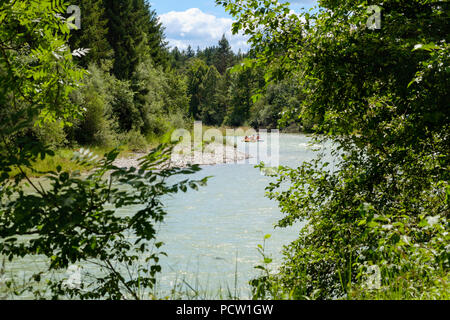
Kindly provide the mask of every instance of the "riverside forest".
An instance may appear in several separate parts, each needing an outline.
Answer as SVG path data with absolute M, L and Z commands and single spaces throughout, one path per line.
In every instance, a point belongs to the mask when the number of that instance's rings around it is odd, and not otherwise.
M 450 185 L 450 39 L 449 2 L 426 0 L 319 0 L 312 10 L 293 11 L 290 2 L 273 0 L 215 0 L 215 6 L 232 17 L 231 34 L 245 36 L 249 50 L 232 50 L 231 37 L 224 33 L 215 44 L 203 47 L 169 45 L 165 27 L 152 4 L 145 0 L 0 0 L 0 299 L 147 300 L 151 299 L 362 300 L 448 300 Z M 259 157 L 261 150 L 268 150 L 273 162 Z

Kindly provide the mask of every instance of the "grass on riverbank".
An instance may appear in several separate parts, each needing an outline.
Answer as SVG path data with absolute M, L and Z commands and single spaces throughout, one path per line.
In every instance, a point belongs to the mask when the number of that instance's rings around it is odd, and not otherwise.
M 436 270 L 436 273 L 431 276 L 432 278 L 425 276 L 421 277 L 417 275 L 413 276 L 406 272 L 400 276 L 393 278 L 383 279 L 383 284 L 376 287 L 371 287 L 364 283 L 355 283 L 349 285 L 345 295 L 335 299 L 340 300 L 356 300 L 354 301 L 364 300 L 450 300 L 450 291 L 448 285 L 448 276 L 444 270 Z M 260 288 L 255 288 L 253 299 L 274 300 L 314 300 L 319 298 L 313 294 L 308 296 L 306 289 L 301 287 L 293 289 L 291 292 L 286 291 L 285 284 L 277 278 L 277 275 L 267 274 L 263 275 L 264 280 L 259 283 Z
M 189 278 L 184 275 L 182 276 L 177 275 L 169 294 L 156 290 L 152 297 L 153 299 L 176 300 L 239 300 L 243 299 L 266 300 L 315 300 L 314 296 L 309 296 L 293 297 L 291 293 L 282 292 L 283 285 L 275 280 L 265 288 L 273 294 L 262 296 L 250 293 L 254 288 L 249 284 L 245 290 L 248 294 L 240 290 L 237 285 L 237 281 L 231 285 L 227 283 L 220 285 L 217 289 L 213 289 L 208 281 L 205 282 L 198 274 Z M 349 294 L 345 297 L 338 298 L 337 300 L 372 301 L 379 300 L 408 301 L 413 300 L 417 301 L 426 300 L 450 300 L 450 295 L 448 284 L 448 276 L 443 270 L 439 270 L 433 280 L 429 279 L 424 279 L 419 284 L 417 279 L 410 279 L 406 274 L 402 277 L 395 279 L 389 279 L 387 284 L 377 289 L 369 289 L 361 287 L 353 287 L 349 290 Z M 235 279 L 239 278 L 237 271 L 238 266 L 236 264 Z
M 28 169 L 23 167 L 20 169 L 16 167 L 11 168 L 10 177 L 14 176 L 21 173 L 21 169 L 25 172 L 28 177 L 33 178 L 38 178 L 46 175 L 45 171 L 46 172 L 51 171 L 56 171 L 57 166 L 61 166 L 63 171 L 73 172 L 78 170 L 82 172 L 87 171 L 92 168 L 88 166 L 83 166 L 71 160 L 73 156 L 75 151 L 80 149 L 69 149 L 65 148 L 63 149 L 59 149 L 55 151 L 55 156 L 51 157 L 48 156 L 43 159 L 39 158 L 33 163 L 33 170 Z M 90 149 L 95 155 L 102 156 L 101 149 L 93 150 L 95 149 Z
M 440 300 L 445 301 L 450 299 L 450 294 L 448 286 L 448 277 L 446 275 L 433 282 L 425 281 L 423 287 L 418 289 L 417 285 L 412 285 L 403 279 L 397 279 L 390 284 L 376 290 L 362 289 L 353 289 L 347 297 L 338 299 L 338 300 L 371 301 L 380 300 L 403 301 Z M 208 285 L 202 286 L 198 279 L 193 282 L 187 282 L 186 279 L 180 279 L 174 286 L 168 299 L 173 300 L 211 300 L 218 299 L 233 300 L 248 299 L 248 297 L 242 298 L 239 291 L 229 286 L 221 287 L 217 290 L 208 290 Z M 293 300 L 288 294 L 271 297 L 267 297 L 263 300 Z M 309 300 L 314 299 L 314 297 L 303 297 L 302 299 Z M 261 297 L 253 296 L 251 299 L 261 300 Z M 248 286 L 248 292 L 252 288 Z
M 54 157 L 47 156 L 43 159 L 39 158 L 33 163 L 33 170 L 23 167 L 20 169 L 16 167 L 11 168 L 10 177 L 14 177 L 15 175 L 20 174 L 22 169 L 30 178 L 37 178 L 45 176 L 48 171 L 56 171 L 57 167 L 60 165 L 63 171 L 73 172 L 75 171 L 86 172 L 92 169 L 92 167 L 88 165 L 81 165 L 75 161 L 71 161 L 75 152 L 79 151 L 82 148 L 87 149 L 100 158 L 104 156 L 104 154 L 110 152 L 113 148 L 99 147 L 92 147 L 87 146 L 72 149 L 66 148 L 56 149 Z M 122 146 L 119 157 L 127 157 L 134 152 L 127 146 Z
M 348 299 L 353 300 L 450 300 L 450 291 L 448 285 L 448 275 L 442 270 L 438 270 L 433 279 L 422 279 L 418 280 L 414 278 L 412 279 L 406 274 L 402 277 L 393 279 L 389 279 L 389 284 L 385 285 L 378 289 L 374 290 L 355 288 L 351 290 Z

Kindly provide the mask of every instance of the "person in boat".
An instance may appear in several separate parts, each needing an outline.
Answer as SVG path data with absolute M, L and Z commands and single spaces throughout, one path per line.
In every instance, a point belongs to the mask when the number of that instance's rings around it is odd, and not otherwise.
M 249 137 L 247 136 L 245 136 L 244 142 L 250 142 L 251 141 Z

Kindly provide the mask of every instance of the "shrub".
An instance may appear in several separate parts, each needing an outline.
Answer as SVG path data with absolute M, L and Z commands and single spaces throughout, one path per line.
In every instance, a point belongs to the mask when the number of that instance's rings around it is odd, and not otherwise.
M 43 125 L 34 126 L 33 131 L 36 136 L 41 142 L 49 147 L 54 150 L 61 147 L 65 146 L 67 144 L 66 133 L 64 130 L 64 124 L 60 121 L 56 121 L 54 122 L 50 122 Z
M 200 171 L 198 166 L 185 169 L 170 169 L 154 170 L 159 163 L 167 160 L 172 150 L 166 146 L 160 146 L 141 159 L 139 165 L 140 170 L 117 168 L 113 164 L 119 153 L 117 149 L 108 153 L 99 161 L 94 159 L 88 151 L 80 151 L 75 160 L 81 164 L 90 163 L 94 168 L 91 174 L 83 179 L 76 173 L 63 172 L 59 167 L 56 172 L 48 172 L 46 178 L 50 181 L 50 185 L 45 191 L 36 187 L 33 194 L 21 192 L 13 196 L 11 186 L 7 187 L 8 192 L 1 193 L 1 206 L 0 225 L 12 227 L 0 229 L 0 253 L 11 258 L 40 255 L 47 263 L 31 277 L 25 290 L 40 298 L 115 299 L 144 299 L 149 297 L 156 282 L 156 275 L 162 270 L 158 260 L 163 253 L 159 251 L 163 243 L 156 240 L 157 230 L 156 225 L 163 222 L 166 214 L 160 197 L 181 191 L 185 192 L 189 188 L 195 189 L 206 183 L 206 179 L 197 181 L 187 180 L 173 184 L 168 184 L 166 179 L 179 174 L 191 174 Z M 84 276 L 78 285 L 68 285 L 61 273 L 71 266 L 80 264 L 81 272 Z M 127 209 L 134 213 L 126 216 L 114 214 L 119 209 Z M 33 235 L 32 240 L 23 242 L 15 241 L 19 236 Z M 121 189 L 117 184 L 127 187 Z M 25 213 L 28 219 L 22 219 Z
M 370 14 L 367 10 L 367 1 L 320 1 L 323 10 L 301 16 L 288 13 L 288 4 L 266 1 L 219 1 L 238 19 L 234 27 L 250 35 L 256 58 L 253 63 L 266 68 L 266 79 L 291 78 L 296 72 L 303 75 L 297 80 L 304 96 L 300 109 L 293 107 L 284 120 L 296 120 L 308 114 L 308 127 L 321 118 L 319 129 L 327 136 L 316 136 L 318 142 L 332 144 L 333 167 L 322 157 L 293 169 L 283 167 L 278 170 L 278 180 L 268 187 L 268 197 L 278 201 L 284 217 L 277 226 L 285 227 L 302 222 L 299 238 L 283 249 L 285 259 L 277 274 L 284 290 L 296 298 L 311 298 L 330 299 L 350 297 L 355 287 L 364 288 L 374 269 L 379 269 L 380 291 L 401 282 L 400 287 L 407 288 L 406 298 L 421 298 L 433 292 L 439 280 L 445 282 L 450 267 L 448 223 L 450 112 L 448 106 L 449 68 L 448 19 L 443 19 L 448 6 L 435 5 L 426 0 L 394 1 L 376 1 L 383 4 L 383 26 L 377 30 L 366 27 Z M 264 27 L 265 36 L 261 38 L 260 27 Z
M 123 81 L 113 78 L 112 79 L 109 87 L 111 98 L 111 102 L 112 112 L 114 116 L 117 120 L 119 128 L 122 132 L 126 132 L 131 130 L 134 128 L 141 128 L 143 125 L 143 121 L 142 116 L 140 111 L 137 107 L 134 100 L 135 93 L 134 92 L 129 81 Z
M 113 98 L 110 87 L 113 80 L 107 73 L 94 66 L 89 66 L 90 75 L 86 78 L 82 87 L 71 95 L 72 101 L 84 110 L 82 119 L 76 120 L 76 124 L 73 130 L 74 138 L 80 145 L 90 145 L 104 147 L 110 147 L 116 144 L 117 137 L 115 133 L 116 127 L 111 105 Z
M 146 151 L 148 147 L 147 142 L 145 138 L 138 130 L 135 129 L 128 132 L 122 136 L 122 143 L 126 144 L 127 145 L 129 150 L 137 152 L 144 152 Z
M 177 125 L 182 123 L 179 121 L 187 112 L 189 100 L 186 92 L 187 88 L 185 78 L 171 72 L 164 73 L 160 68 L 155 68 L 150 60 L 144 60 L 138 67 L 133 78 L 133 88 L 135 92 L 134 101 L 136 107 L 139 111 L 140 116 L 142 120 L 141 126 L 136 125 L 133 127 L 141 129 L 142 133 L 146 135 L 152 133 L 158 135 L 165 134 L 170 128 L 170 118 L 175 117 Z

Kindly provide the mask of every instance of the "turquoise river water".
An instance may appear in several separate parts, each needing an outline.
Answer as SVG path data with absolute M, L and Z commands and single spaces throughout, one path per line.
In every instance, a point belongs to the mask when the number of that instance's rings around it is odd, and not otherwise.
M 250 298 L 249 281 L 260 273 L 254 267 L 262 260 L 257 250 L 258 244 L 262 244 L 265 234 L 271 234 L 271 238 L 266 241 L 266 251 L 274 260 L 273 266 L 279 265 L 282 257 L 281 252 L 283 245 L 287 245 L 297 237 L 301 223 L 286 229 L 273 228 L 282 215 L 276 202 L 265 197 L 265 189 L 273 178 L 267 177 L 254 167 L 258 152 L 266 147 L 271 153 L 272 143 L 268 137 L 261 136 L 266 141 L 257 143 L 244 143 L 241 138 L 237 138 L 237 148 L 250 154 L 253 158 L 243 163 L 204 166 L 200 172 L 188 177 L 192 179 L 212 176 L 206 187 L 202 187 L 197 191 L 190 191 L 165 199 L 167 215 L 165 221 L 160 227 L 158 240 L 164 242 L 162 249 L 168 256 L 161 259 L 162 272 L 159 276 L 158 286 L 155 292 L 160 296 L 170 296 L 170 291 L 180 284 L 188 295 L 194 295 L 194 290 L 199 290 L 200 297 L 213 298 L 227 298 L 229 292 L 241 298 Z M 305 135 L 293 134 L 281 134 L 279 138 L 279 163 L 286 166 L 297 167 L 303 162 L 314 158 L 315 154 L 310 145 L 310 138 Z M 29 257 L 10 265 L 8 269 L 16 273 L 26 273 L 42 266 L 36 258 Z M 331 157 L 327 155 L 327 161 L 333 164 Z M 117 214 L 130 214 L 125 211 Z
M 274 258 L 274 265 L 280 264 L 282 247 L 296 238 L 302 224 L 286 229 L 273 228 L 282 215 L 276 202 L 265 197 L 265 189 L 273 178 L 264 175 L 250 163 L 209 166 L 203 167 L 203 170 L 192 177 L 214 176 L 209 181 L 207 186 L 197 191 L 191 191 L 186 194 L 179 194 L 166 201 L 168 214 L 165 224 L 162 226 L 159 238 L 165 243 L 164 249 L 169 255 L 163 261 L 163 274 L 161 278 L 161 289 L 173 288 L 174 284 L 184 279 L 191 287 L 205 291 L 209 298 L 222 290 L 223 295 L 227 293 L 229 288 L 233 294 L 236 290 L 239 297 L 249 297 L 250 292 L 248 281 L 258 275 L 258 270 L 254 268 L 262 259 L 257 250 L 258 244 L 262 244 L 265 235 L 270 234 L 271 238 L 266 241 L 266 252 Z M 310 145 L 310 138 L 304 135 L 281 134 L 279 140 L 279 163 L 286 166 L 297 167 L 303 162 L 314 158 L 315 154 Z M 239 150 L 249 153 L 253 158 L 252 162 L 256 161 L 258 150 L 266 148 L 271 152 L 272 142 L 266 138 L 265 142 L 245 144 L 240 137 L 236 143 Z M 263 162 L 266 152 L 260 152 Z M 333 163 L 332 159 L 327 156 L 329 162 Z

